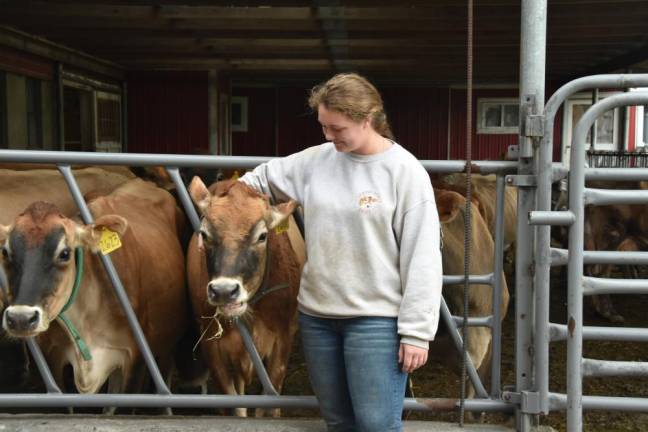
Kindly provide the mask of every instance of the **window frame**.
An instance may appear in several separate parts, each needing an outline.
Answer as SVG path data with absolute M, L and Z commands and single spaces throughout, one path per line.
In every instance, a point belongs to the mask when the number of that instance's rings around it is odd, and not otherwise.
M 0 148 L 4 149 L 8 149 L 8 115 L 7 90 L 7 85 L 6 72 L 0 69 Z
M 519 116 L 518 119 L 518 125 L 513 127 L 511 126 L 499 126 L 495 127 L 491 126 L 485 126 L 485 117 L 486 111 L 484 107 L 498 104 L 502 107 L 500 120 L 503 124 L 504 106 L 507 105 L 515 105 L 519 111 L 519 100 L 516 98 L 496 98 L 477 98 L 477 134 L 484 134 L 502 135 L 506 134 L 513 135 L 518 135 L 520 130 L 519 121 Z
M 42 81 L 38 79 L 30 77 L 25 77 L 26 114 L 27 149 L 43 149 L 44 145 L 43 127 L 42 90 Z M 35 132 L 36 136 L 32 137 L 31 128 L 31 121 L 34 121 Z M 33 111 L 30 111 L 30 105 L 32 105 Z M 35 142 L 31 141 L 33 137 Z
M 563 123 L 561 141 L 561 160 L 565 163 L 569 165 L 571 148 L 571 142 L 574 125 L 572 120 L 573 116 L 573 109 L 574 105 L 592 105 L 592 97 L 590 91 L 585 93 L 578 93 L 569 98 L 564 102 L 563 109 Z M 622 125 L 620 119 L 620 108 L 614 108 L 613 123 L 612 143 L 595 143 L 595 150 L 610 151 L 615 151 L 619 149 L 619 135 Z M 606 92 L 600 92 L 598 98 L 599 101 L 606 98 L 621 93 L 617 91 L 608 91 Z M 591 146 L 588 139 L 585 150 L 590 150 Z
M 230 100 L 230 127 L 231 132 L 248 132 L 248 96 L 232 96 Z M 240 105 L 241 114 L 240 123 L 234 123 L 234 116 L 232 115 L 233 109 L 233 105 Z

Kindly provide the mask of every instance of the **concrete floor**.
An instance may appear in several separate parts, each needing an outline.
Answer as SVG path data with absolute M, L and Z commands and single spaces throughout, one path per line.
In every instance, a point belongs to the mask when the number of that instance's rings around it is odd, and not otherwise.
M 175 416 L 171 417 L 105 416 L 65 415 L 24 415 L 0 415 L 0 432 L 165 432 L 306 432 L 325 432 L 324 423 L 318 419 L 286 419 L 215 417 L 189 417 Z M 405 432 L 511 432 L 511 428 L 494 425 L 468 424 L 462 429 L 457 424 L 419 421 L 407 421 L 404 427 Z M 550 427 L 542 431 L 552 431 Z

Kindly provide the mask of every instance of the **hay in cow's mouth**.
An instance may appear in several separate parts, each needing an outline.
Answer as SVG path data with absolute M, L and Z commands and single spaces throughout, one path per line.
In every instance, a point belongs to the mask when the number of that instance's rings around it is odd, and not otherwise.
M 242 314 L 245 310 L 247 306 L 247 302 L 239 302 L 237 303 L 228 303 L 224 305 L 220 306 L 222 311 L 225 316 L 237 316 Z

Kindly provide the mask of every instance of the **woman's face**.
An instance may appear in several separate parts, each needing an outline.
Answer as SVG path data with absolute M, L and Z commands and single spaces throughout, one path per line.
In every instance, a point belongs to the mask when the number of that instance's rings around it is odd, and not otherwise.
M 353 152 L 362 154 L 364 148 L 367 144 L 369 140 L 371 127 L 369 120 L 359 122 L 355 122 L 347 116 L 336 111 L 329 110 L 321 104 L 318 106 L 318 120 L 321 125 L 326 140 L 333 142 L 337 151 L 342 152 Z

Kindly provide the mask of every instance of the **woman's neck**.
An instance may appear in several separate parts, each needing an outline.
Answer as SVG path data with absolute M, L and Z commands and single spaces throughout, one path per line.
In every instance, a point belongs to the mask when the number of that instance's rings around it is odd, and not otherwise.
M 393 145 L 392 141 L 375 132 L 369 138 L 364 146 L 363 146 L 352 152 L 364 156 L 379 154 L 389 149 Z

